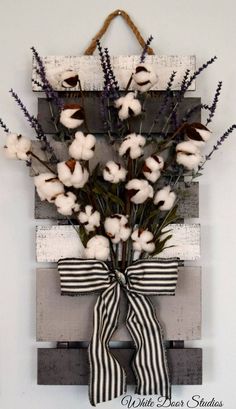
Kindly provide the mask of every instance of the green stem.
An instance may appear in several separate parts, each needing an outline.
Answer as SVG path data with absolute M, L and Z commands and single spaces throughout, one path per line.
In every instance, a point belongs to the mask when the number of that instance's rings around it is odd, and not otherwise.
M 170 142 L 183 130 L 186 125 L 185 121 L 184 123 L 182 123 L 180 127 L 176 130 L 168 140 L 164 142 L 159 144 L 159 148 L 157 152 L 161 152 L 168 148 Z
M 55 173 L 55 171 L 51 169 L 48 165 L 35 154 L 31 151 L 29 151 L 28 154 L 29 154 L 36 159 L 46 168 L 52 173 Z
M 84 123 L 87 133 L 91 133 L 89 131 L 86 115 L 85 110 L 85 103 L 84 94 L 82 88 L 80 79 L 78 79 L 79 88 L 82 101 L 82 105 L 84 112 Z
M 133 75 L 131 73 L 131 75 L 125 89 L 125 93 L 126 92 L 128 91 L 133 79 Z
M 127 241 L 122 243 L 122 256 L 121 267 L 123 273 L 125 271 L 127 255 Z M 126 195 L 125 213 L 129 218 L 131 214 L 132 205 L 130 199 L 128 195 Z M 132 178 L 132 160 L 129 156 L 127 169 L 128 171 L 127 180 L 131 180 Z

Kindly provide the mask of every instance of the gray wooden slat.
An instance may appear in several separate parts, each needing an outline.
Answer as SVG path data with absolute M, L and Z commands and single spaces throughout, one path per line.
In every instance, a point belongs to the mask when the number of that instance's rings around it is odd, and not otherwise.
M 94 157 L 89 161 L 89 166 L 91 170 L 97 165 L 98 161 L 101 165 L 101 166 L 110 160 L 120 160 L 117 152 L 111 144 L 108 144 L 106 140 L 102 137 L 98 137 L 96 142 L 95 149 Z M 67 160 L 69 156 L 68 152 L 68 148 L 66 144 L 62 142 L 55 141 L 52 137 L 49 136 L 49 141 L 59 161 Z M 42 161 L 48 162 L 50 158 L 48 153 L 46 153 L 41 149 L 41 145 L 39 141 L 32 141 L 32 152 L 38 156 Z M 40 173 L 46 172 L 48 171 L 43 164 L 42 164 L 36 159 L 32 156 L 32 165 L 29 169 L 30 176 L 34 176 Z M 56 165 L 50 164 L 51 169 L 56 172 Z
M 48 80 L 53 84 L 54 88 L 61 91 L 66 91 L 63 87 L 55 83 L 56 76 L 66 70 L 71 69 L 78 72 L 83 90 L 103 90 L 104 80 L 103 72 L 101 68 L 100 57 L 96 56 L 46 56 L 42 57 Z M 154 68 L 158 75 L 158 81 L 153 88 L 155 90 L 165 90 L 172 71 L 176 71 L 176 75 L 173 88 L 175 90 L 180 88 L 186 69 L 190 69 L 190 75 L 192 75 L 196 68 L 196 56 L 185 56 L 147 55 L 145 61 L 146 63 Z M 125 89 L 131 75 L 140 61 L 140 55 L 131 55 L 127 56 L 111 56 L 111 64 L 114 70 L 115 75 L 121 89 Z M 37 66 L 34 57 L 33 59 L 32 80 L 41 81 L 36 71 Z M 35 92 L 41 89 L 32 81 L 32 87 Z M 195 90 L 195 82 L 194 80 L 188 90 Z M 78 86 L 74 89 L 78 90 Z M 132 89 L 133 84 L 130 85 Z
M 101 114 L 101 101 L 98 93 L 85 93 L 84 98 L 84 106 L 89 130 L 91 133 L 104 134 L 104 126 Z M 51 109 L 47 100 L 43 98 L 38 98 L 38 119 L 43 129 L 46 134 L 56 134 L 55 126 L 53 125 L 51 110 L 52 108 L 55 116 L 58 111 L 53 103 L 51 103 Z M 157 115 L 163 100 L 163 95 L 154 96 L 153 92 L 145 102 L 145 112 L 147 113 L 142 120 L 142 133 L 149 133 L 153 121 Z M 200 98 L 193 97 L 191 98 L 184 98 L 176 112 L 181 118 L 187 111 L 200 104 L 201 102 Z M 137 117 L 130 120 L 132 131 L 139 133 L 140 123 L 140 117 Z M 201 122 L 201 111 L 200 108 L 191 115 L 191 122 Z M 153 128 L 152 133 L 158 133 L 163 129 L 163 120 L 165 120 L 164 116 L 162 121 L 158 121 Z M 68 98 L 64 99 L 65 103 L 72 103 L 74 102 L 81 103 L 81 98 L 77 97 L 78 98 Z M 173 131 L 173 125 L 170 125 L 169 132 Z M 85 131 L 83 124 L 79 130 Z
M 81 242 L 78 232 L 70 225 L 56 225 L 54 226 L 36 226 L 36 257 L 38 262 L 57 262 L 60 258 L 71 257 L 83 257 L 83 253 L 84 248 Z M 163 250 L 158 256 L 166 258 L 171 257 L 178 257 L 182 260 L 197 260 L 200 256 L 200 224 L 176 224 L 178 223 L 167 226 L 171 229 L 172 236 L 168 243 L 169 247 Z
M 89 378 L 89 365 L 86 349 L 60 349 L 40 348 L 38 351 L 38 385 L 87 385 Z M 169 366 L 171 381 L 173 385 L 198 385 L 202 384 L 202 350 L 198 348 L 186 348 L 182 349 L 167 349 L 167 358 Z M 135 385 L 135 378 L 131 366 L 131 360 L 134 353 L 134 349 L 112 349 L 112 352 L 125 370 L 127 377 L 127 383 L 131 385 Z
M 178 184 L 177 190 L 179 199 L 178 204 L 178 209 L 177 214 L 181 219 L 186 218 L 199 218 L 199 186 L 198 182 L 191 183 L 190 185 L 187 185 L 183 182 Z M 43 219 L 62 220 L 66 220 L 66 217 L 58 213 L 54 204 L 46 201 L 41 201 L 36 191 L 35 192 L 35 200 L 34 204 L 35 210 L 35 214 L 34 212 L 35 219 Z
M 73 297 L 60 295 L 60 285 L 58 273 L 56 269 L 37 269 L 37 341 L 66 341 L 70 342 L 81 341 L 88 341 L 92 333 L 92 324 L 93 308 L 98 296 L 94 294 L 83 296 L 77 296 Z M 152 297 L 153 303 L 156 309 L 157 315 L 163 328 L 165 339 L 172 340 L 189 340 L 200 339 L 201 335 L 201 272 L 199 267 L 181 267 L 180 269 L 176 292 L 175 296 L 156 296 Z M 125 325 L 125 320 L 127 312 L 127 307 L 126 298 L 123 296 L 120 303 L 121 309 L 119 320 L 119 326 L 114 335 L 113 340 L 124 341 L 130 340 L 130 336 Z

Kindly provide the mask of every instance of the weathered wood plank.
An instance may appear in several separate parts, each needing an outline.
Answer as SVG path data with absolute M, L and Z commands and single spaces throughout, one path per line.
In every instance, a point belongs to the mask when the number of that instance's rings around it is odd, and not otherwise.
M 36 257 L 38 262 L 57 262 L 59 258 L 68 257 L 83 257 L 83 246 L 77 233 L 72 226 L 66 226 L 36 226 Z M 197 260 L 200 256 L 200 226 L 197 224 L 173 224 L 168 227 L 171 227 L 173 236 L 168 243 L 168 245 L 173 245 L 173 247 L 165 249 L 159 256 L 167 258 L 170 257 L 178 257 L 182 260 Z
M 178 206 L 178 215 L 181 219 L 188 218 L 199 218 L 199 186 L 198 182 L 193 182 L 190 186 L 185 184 L 186 183 L 182 182 L 178 184 L 177 192 L 179 192 L 178 197 L 179 197 Z M 35 192 L 35 204 L 34 202 L 35 210 L 35 218 L 38 219 L 67 220 L 64 216 L 58 213 L 54 204 L 46 201 L 41 201 L 36 191 Z
M 171 227 L 173 236 L 168 242 L 168 246 L 174 246 L 165 249 L 159 256 L 166 258 L 171 257 L 178 257 L 182 260 L 197 260 L 200 256 L 200 224 L 173 224 L 167 227 Z
M 55 82 L 58 75 L 66 70 L 71 69 L 78 72 L 83 90 L 94 91 L 103 89 L 104 79 L 99 56 L 47 56 L 42 57 L 48 79 L 53 85 L 55 90 L 62 91 L 66 90 Z M 146 63 L 154 67 L 159 77 L 159 81 L 153 88 L 153 90 L 165 90 L 169 79 L 173 71 L 177 72 L 173 87 L 174 91 L 180 89 L 180 85 L 186 70 L 189 69 L 192 75 L 196 66 L 196 60 L 195 56 L 175 56 L 155 55 L 153 56 L 146 56 Z M 121 90 L 125 88 L 131 75 L 140 61 L 140 55 L 133 56 L 112 56 L 110 60 Z M 36 62 L 33 58 L 32 80 L 41 81 L 36 71 Z M 40 91 L 40 87 L 32 83 L 33 91 Z M 189 89 L 195 91 L 195 80 Z M 79 90 L 78 86 L 73 90 Z
M 112 145 L 107 143 L 104 138 L 98 137 L 96 142 L 95 149 L 95 153 L 93 158 L 89 162 L 89 166 L 91 170 L 96 166 L 98 162 L 103 166 L 108 160 L 113 160 L 120 161 L 119 155 Z M 59 161 L 63 161 L 69 159 L 68 149 L 67 145 L 61 142 L 56 141 L 51 138 L 49 138 L 50 143 Z M 38 156 L 42 161 L 49 162 L 49 157 L 47 153 L 41 149 L 41 145 L 39 141 L 32 141 L 32 152 Z M 36 159 L 32 157 L 32 167 L 30 167 L 30 176 L 34 176 L 40 173 L 48 171 L 43 164 L 42 164 Z M 50 167 L 56 172 L 56 167 L 50 163 Z
M 84 106 L 89 130 L 91 133 L 104 134 L 104 125 L 101 114 L 101 104 L 100 95 L 90 92 L 92 93 L 85 93 L 84 98 Z M 52 102 L 50 107 L 46 99 L 42 98 L 38 98 L 38 119 L 43 129 L 46 134 L 57 134 L 52 118 L 51 109 L 53 110 L 55 116 L 58 117 L 58 110 Z M 149 133 L 152 124 L 158 113 L 163 100 L 163 95 L 157 95 L 151 94 L 145 103 L 145 109 L 146 115 L 143 116 L 142 123 L 142 133 Z M 201 98 L 184 98 L 176 112 L 177 117 L 181 118 L 190 110 L 195 107 L 200 105 L 201 101 Z M 140 117 L 130 119 L 132 131 L 138 133 L 140 126 Z M 160 133 L 163 127 L 165 118 L 155 123 L 151 133 Z M 201 108 L 195 111 L 191 117 L 191 122 L 201 122 Z M 64 98 L 65 103 L 81 102 L 81 98 L 77 98 Z M 169 132 L 173 132 L 173 125 L 170 123 Z M 86 130 L 82 124 L 79 130 L 86 131 Z
M 87 385 L 89 378 L 89 366 L 87 352 L 85 349 L 57 349 L 43 348 L 38 350 L 38 385 Z M 202 384 L 202 350 L 198 348 L 186 348 L 182 349 L 167 349 L 167 357 L 169 366 L 171 381 L 173 385 L 193 385 Z M 125 370 L 127 377 L 127 383 L 131 385 L 135 385 L 135 378 L 131 366 L 131 360 L 134 353 L 134 349 L 112 349 L 112 352 Z
M 37 341 L 66 341 L 70 342 L 83 341 L 87 341 L 91 338 L 92 332 L 92 326 L 93 308 L 98 296 L 97 294 L 73 297 L 67 296 L 61 296 L 59 276 L 57 269 L 37 269 Z M 165 296 L 153 296 L 152 300 L 156 310 L 157 316 L 163 328 L 164 336 L 166 340 L 193 340 L 201 338 L 201 272 L 199 267 L 181 267 L 179 273 L 175 297 Z M 119 341 L 130 341 L 130 335 L 125 325 L 125 321 L 127 313 L 127 304 L 125 296 L 123 294 L 120 304 L 120 312 L 118 328 L 114 334 L 112 340 Z

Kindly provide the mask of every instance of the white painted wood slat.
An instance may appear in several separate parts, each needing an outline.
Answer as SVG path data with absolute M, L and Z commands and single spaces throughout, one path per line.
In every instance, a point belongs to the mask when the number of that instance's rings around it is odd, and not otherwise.
M 53 84 L 54 88 L 59 91 L 66 91 L 66 89 L 61 87 L 57 80 L 62 72 L 66 70 L 71 69 L 79 73 L 81 83 L 83 91 L 101 91 L 103 88 L 103 73 L 101 67 L 99 56 L 46 56 L 42 58 L 45 67 L 48 80 Z M 152 90 L 165 90 L 169 79 L 173 71 L 177 72 L 173 86 L 173 90 L 179 90 L 186 69 L 190 69 L 190 75 L 195 71 L 196 61 L 195 56 L 177 56 L 155 55 L 153 56 L 147 56 L 145 62 L 149 65 L 153 66 L 158 74 L 159 80 Z M 111 62 L 121 90 L 126 88 L 129 79 L 140 59 L 140 55 L 134 55 L 130 56 L 111 56 Z M 32 78 L 40 83 L 40 78 L 36 71 L 36 63 L 33 58 L 33 63 Z M 40 91 L 40 87 L 34 84 L 32 86 L 34 91 Z M 194 80 L 189 89 L 191 91 L 195 90 L 195 83 Z M 79 89 L 77 85 L 72 91 L 78 91 Z M 132 89 L 132 83 L 130 88 Z
M 78 235 L 73 227 L 65 225 L 59 226 L 36 226 L 36 257 L 38 262 L 57 262 L 59 258 L 70 257 L 83 257 L 83 246 Z M 167 244 L 175 246 L 164 250 L 159 256 L 167 258 L 170 257 L 178 257 L 182 260 L 197 260 L 200 256 L 200 224 L 175 224 L 168 226 L 172 228 L 173 235 L 172 239 Z

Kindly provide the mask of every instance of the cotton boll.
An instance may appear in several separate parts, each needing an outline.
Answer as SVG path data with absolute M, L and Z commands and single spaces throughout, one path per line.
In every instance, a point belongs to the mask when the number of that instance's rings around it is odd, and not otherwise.
M 206 142 L 210 139 L 211 135 L 211 133 L 206 126 L 205 126 L 200 123 L 193 123 L 191 124 L 186 124 L 185 127 L 185 131 L 188 138 L 191 142 L 194 145 L 200 148 L 200 147 L 204 146 Z
M 60 123 L 61 123 L 66 127 L 70 129 L 74 129 L 80 126 L 84 121 L 84 109 L 78 104 L 68 104 L 63 106 L 63 108 L 60 115 Z
M 96 139 L 94 135 L 90 134 L 84 135 L 83 132 L 75 132 L 75 137 L 69 148 L 69 154 L 70 154 L 72 158 L 79 160 L 89 160 L 94 156 L 94 152 L 96 141 Z
M 120 97 L 120 98 L 116 100 L 114 104 L 117 109 L 119 109 L 118 115 L 120 119 L 122 121 L 130 117 L 132 117 L 136 116 L 140 114 L 142 110 L 141 104 L 139 100 L 135 98 L 135 94 L 132 92 L 128 92 L 124 97 Z
M 84 251 L 85 257 L 87 259 L 95 259 L 105 261 L 109 258 L 110 251 L 109 246 L 109 240 L 105 237 L 101 235 L 96 235 L 90 239 L 87 244 L 87 246 Z
M 62 87 L 68 89 L 76 87 L 77 84 L 79 79 L 78 74 L 76 71 L 70 70 L 66 70 L 60 74 L 60 82 Z
M 66 192 L 66 193 L 58 195 L 55 200 L 55 204 L 59 213 L 66 216 L 71 216 L 73 212 L 78 212 L 80 207 L 78 203 L 76 203 L 77 198 L 76 197 L 72 192 Z
M 39 175 L 34 177 L 34 183 L 36 187 L 37 192 L 39 196 L 42 201 L 46 200 L 50 202 L 54 202 L 57 196 L 64 193 L 64 187 L 55 174 L 49 172 L 47 173 L 43 173 Z
M 161 189 L 155 194 L 154 199 L 154 204 L 158 206 L 160 210 L 165 211 L 166 211 L 170 210 L 173 206 L 176 200 L 176 196 L 175 192 L 171 191 L 171 187 L 168 185 Z
M 105 218 L 104 226 L 106 233 L 113 243 L 117 244 L 118 243 L 122 240 L 122 241 L 126 241 L 129 237 L 131 233 L 131 229 L 128 226 L 128 220 L 126 216 L 119 214 L 115 214 L 110 217 Z
M 187 141 L 179 143 L 176 147 L 176 153 L 177 151 L 176 162 L 180 165 L 182 165 L 189 170 L 195 169 L 199 164 L 201 162 L 202 158 L 201 154 L 197 146 L 192 143 L 192 141 Z
M 143 136 L 132 133 L 125 137 L 125 138 L 121 144 L 119 150 L 119 155 L 124 157 L 125 153 L 129 155 L 131 159 L 135 159 L 143 155 L 143 149 L 142 149 L 145 144 L 146 140 Z
M 185 153 L 179 152 L 177 154 L 176 162 L 180 165 L 184 166 L 186 169 L 191 170 L 196 169 L 196 168 L 200 163 L 202 159 L 202 157 L 199 152 L 199 154 L 191 154 L 186 155 Z
M 151 182 L 154 183 L 158 180 L 161 175 L 161 170 L 163 169 L 164 165 L 164 161 L 162 157 L 158 155 L 152 155 L 146 159 L 143 168 L 143 173 L 146 178 L 147 179 Z
M 57 167 L 58 175 L 59 178 L 64 185 L 70 187 L 72 186 L 76 188 L 81 188 L 87 183 L 89 176 L 88 170 L 85 168 L 81 166 L 81 164 L 73 159 L 70 159 L 70 160 L 63 162 L 58 163 Z
M 132 78 L 136 84 L 136 88 L 141 92 L 145 92 L 152 88 L 157 82 L 158 81 L 158 77 L 153 68 L 145 63 L 142 63 L 137 66 Z
M 153 190 L 152 186 L 146 181 L 148 180 L 140 179 L 132 179 L 127 183 L 125 187 L 129 192 L 129 196 L 131 201 L 136 204 L 140 204 L 145 202 L 148 198 L 152 198 L 154 193 Z
M 100 226 L 100 214 L 98 211 L 94 210 L 92 206 L 88 205 L 85 208 L 85 210 L 80 212 L 78 216 L 78 219 L 80 223 L 84 226 L 87 232 L 89 232 L 93 231 L 98 227 Z
M 147 230 L 137 229 L 132 233 L 131 237 L 133 241 L 133 247 L 135 251 L 151 253 L 155 250 L 155 245 L 153 241 L 154 236 L 153 235 L 150 231 Z
M 21 135 L 16 134 L 12 133 L 7 134 L 7 138 L 5 146 L 4 145 L 5 154 L 8 158 L 13 159 L 28 160 L 29 158 L 29 152 L 31 148 L 31 140 Z
M 113 161 L 108 161 L 110 162 L 107 162 L 103 171 L 103 176 L 104 180 L 108 181 L 111 183 L 117 184 L 118 183 L 125 180 L 126 179 L 127 171 L 126 169 L 121 166 L 122 165 Z

